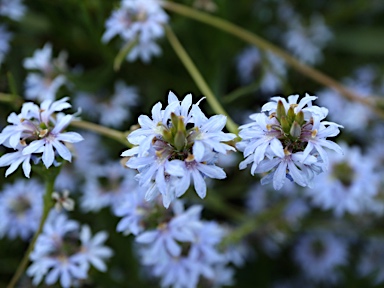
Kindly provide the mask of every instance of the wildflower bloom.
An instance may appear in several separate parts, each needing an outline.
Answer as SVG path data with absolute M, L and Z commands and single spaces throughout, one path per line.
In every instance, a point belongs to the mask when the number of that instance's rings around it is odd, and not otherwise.
M 337 270 L 338 267 L 346 265 L 348 260 L 347 244 L 344 240 L 331 234 L 322 232 L 317 232 L 317 233 L 305 235 L 300 238 L 294 249 L 294 260 L 302 270 L 304 272 L 305 276 L 317 282 L 330 283 L 336 284 L 340 277 L 340 275 Z
M 135 44 L 131 51 L 127 54 L 127 61 L 133 61 L 140 57 L 143 62 L 149 62 L 152 55 L 159 55 L 161 51 L 159 47 L 155 42 L 156 40 L 164 35 L 164 29 L 163 25 L 168 22 L 168 16 L 161 7 L 158 0 L 123 0 L 120 9 L 115 10 L 105 24 L 106 30 L 102 37 L 102 42 L 108 42 L 118 34 L 125 42 L 131 42 Z
M 1 220 L 0 229 L 0 237 L 6 236 L 11 239 L 18 237 L 22 238 L 24 240 L 28 240 L 36 230 L 37 230 L 43 209 L 42 196 L 44 190 L 44 186 L 33 180 L 29 181 L 19 180 L 14 183 L 4 185 L 3 190 L 0 194 L 0 216 Z
M 229 269 L 228 265 L 230 261 L 225 252 L 219 249 L 219 245 L 227 232 L 220 225 L 215 222 L 204 221 L 200 219 L 200 215 L 202 207 L 198 205 L 194 205 L 185 210 L 181 202 L 177 200 L 171 204 L 173 209 L 165 210 L 166 213 L 155 229 L 144 231 L 135 238 L 139 245 L 139 251 L 142 263 L 150 269 L 149 271 L 155 276 L 160 278 L 162 287 L 198 287 L 199 282 L 203 280 L 201 283 L 217 281 L 218 272 L 219 267 Z M 232 282 L 227 277 L 226 282 Z
M 106 232 L 100 232 L 92 237 L 89 227 L 85 225 L 80 228 L 79 223 L 68 219 L 65 215 L 61 214 L 51 213 L 48 218 L 45 224 L 42 232 L 37 239 L 35 247 L 30 256 L 32 263 L 27 270 L 27 274 L 33 278 L 33 284 L 37 285 L 45 278 L 45 283 L 50 286 L 60 280 L 61 287 L 73 287 L 74 281 L 87 278 L 90 265 L 101 271 L 105 271 L 105 267 L 104 260 L 111 257 L 112 253 L 111 249 L 103 245 L 107 237 Z
M 240 163 L 239 168 L 244 169 L 251 163 L 251 174 L 269 172 L 262 180 L 262 184 L 273 182 L 274 189 L 278 190 L 283 186 L 286 178 L 291 180 L 302 186 L 312 186 L 312 180 L 314 176 L 328 169 L 328 157 L 324 147 L 342 153 L 341 147 L 326 138 L 338 135 L 341 125 L 323 120 L 329 111 L 325 108 L 312 105 L 312 101 L 318 97 L 307 95 L 298 102 L 299 95 L 290 95 L 287 100 L 281 97 L 274 97 L 262 107 L 262 111 L 269 114 L 257 113 L 250 116 L 254 122 L 240 126 L 239 136 L 243 139 L 236 144 L 238 149 L 243 152 L 245 160 Z
M 38 154 L 42 153 L 41 160 L 47 169 L 55 162 L 56 154 L 70 162 L 72 157 L 71 153 L 64 143 L 75 143 L 83 140 L 82 136 L 75 132 L 63 132 L 73 119 L 73 115 L 69 115 L 54 113 L 72 107 L 67 101 L 67 97 L 54 102 L 50 100 L 46 100 L 39 106 L 30 102 L 23 104 L 20 115 L 12 112 L 7 119 L 11 125 L 6 126 L 0 134 L 0 144 L 6 144 L 4 145 L 19 151 L 3 155 L 0 159 L 0 166 L 12 165 L 7 172 L 7 175 L 12 172 L 23 162 L 23 168 L 25 176 L 29 178 L 30 170 L 30 165 L 28 161 L 33 157 L 38 162 L 40 158 L 34 157 Z
M 58 58 L 52 59 L 52 44 L 46 43 L 43 48 L 35 51 L 33 57 L 26 58 L 23 63 L 24 68 L 34 71 L 28 74 L 25 83 L 25 93 L 27 99 L 36 99 L 41 102 L 48 99 L 52 101 L 56 98 L 56 94 L 59 88 L 67 82 L 66 78 L 63 74 L 67 69 L 66 59 L 68 55 L 64 52 L 60 52 Z
M 306 190 L 306 194 L 311 198 L 314 205 L 325 210 L 332 210 L 336 217 L 344 216 L 344 213 L 359 214 L 369 212 L 375 212 L 375 207 L 380 204 L 375 197 L 379 195 L 381 174 L 376 171 L 376 164 L 374 159 L 362 154 L 358 147 L 348 147 L 344 142 L 341 146 L 346 155 L 342 155 L 335 153 L 331 153 L 330 167 L 328 171 L 318 176 L 315 181 L 315 188 Z
M 190 93 L 180 102 L 174 93 L 170 92 L 168 96 L 168 105 L 163 111 L 161 103 L 157 103 L 152 109 L 152 119 L 145 115 L 139 117 L 140 128 L 130 133 L 128 141 L 137 146 L 122 153 L 122 156 L 132 157 L 126 162 L 128 167 L 139 171 L 138 178 L 140 185 L 148 189 L 145 198 L 148 200 L 153 199 L 159 192 L 163 197 L 164 206 L 168 207 L 172 200 L 182 195 L 189 188 L 192 179 L 197 194 L 203 199 L 206 194 L 206 186 L 204 178 L 208 177 L 222 180 L 226 175 L 222 168 L 215 165 L 218 153 L 224 154 L 235 148 L 223 142 L 234 140 L 235 134 L 221 132 L 226 122 L 226 116 L 218 115 L 207 118 L 196 103 L 192 105 L 192 96 Z

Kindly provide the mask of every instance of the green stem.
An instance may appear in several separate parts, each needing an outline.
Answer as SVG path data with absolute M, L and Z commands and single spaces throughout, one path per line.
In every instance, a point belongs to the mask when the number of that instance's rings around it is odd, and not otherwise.
M 304 75 L 316 81 L 321 84 L 332 88 L 350 100 L 355 101 L 370 107 L 375 113 L 384 118 L 384 112 L 381 110 L 376 108 L 372 97 L 360 97 L 352 91 L 341 84 L 337 81 L 325 74 L 301 62 L 280 48 L 260 37 L 238 26 L 220 18 L 188 7 L 184 5 L 168 1 L 163 1 L 161 6 L 171 11 L 193 19 L 202 22 L 220 29 L 239 38 L 264 50 L 270 51 L 277 55 L 286 61 L 286 63 Z
M 106 136 L 115 140 L 129 147 L 133 147 L 133 145 L 132 144 L 128 142 L 127 138 L 126 138 L 129 133 L 129 132 L 126 133 L 119 131 L 106 127 L 93 123 L 85 121 L 76 120 L 71 122 L 70 126 L 71 126 L 84 129 L 98 133 L 98 134 Z
M 232 91 L 228 94 L 223 97 L 223 102 L 226 103 L 230 103 L 236 100 L 241 97 L 251 93 L 257 90 L 260 86 L 260 79 L 258 79 L 258 80 L 246 86 L 241 87 Z
M 29 260 L 30 255 L 33 250 L 38 237 L 42 231 L 45 222 L 52 207 L 53 207 L 54 203 L 51 196 L 54 189 L 54 183 L 58 173 L 50 173 L 45 177 L 46 181 L 46 188 L 45 193 L 43 196 L 43 211 L 38 228 L 33 237 L 15 273 L 7 287 L 8 288 L 13 288 L 16 284 L 19 279 L 24 272 Z M 59 169 L 52 169 L 59 171 Z
M 191 76 L 198 87 L 201 91 L 206 97 L 209 104 L 214 112 L 218 114 L 227 115 L 227 121 L 226 126 L 229 131 L 236 134 L 238 133 L 238 127 L 236 123 L 231 119 L 217 99 L 205 81 L 201 74 L 184 48 L 181 44 L 178 39 L 169 26 L 166 26 L 165 29 L 167 37 L 172 47 Z

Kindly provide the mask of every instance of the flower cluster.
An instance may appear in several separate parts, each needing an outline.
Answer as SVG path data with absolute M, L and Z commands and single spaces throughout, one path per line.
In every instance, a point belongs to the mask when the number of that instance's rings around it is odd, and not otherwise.
M 164 35 L 164 29 L 163 25 L 167 23 L 168 19 L 167 15 L 161 7 L 158 0 L 123 0 L 119 9 L 115 10 L 105 24 L 106 30 L 102 37 L 102 42 L 107 42 L 117 35 L 119 35 L 126 43 L 135 43 L 134 47 L 130 51 L 127 56 L 127 61 L 133 61 L 140 57 L 143 62 L 149 62 L 152 56 L 160 54 L 161 50 L 155 41 Z
M 208 177 L 218 179 L 224 179 L 226 175 L 223 169 L 215 165 L 218 153 L 226 154 L 230 150 L 235 150 L 235 148 L 223 142 L 233 140 L 236 135 L 222 132 L 227 118 L 223 115 L 217 115 L 207 118 L 196 103 L 192 105 L 192 95 L 189 94 L 180 102 L 174 93 L 170 92 L 168 96 L 168 105 L 163 111 L 160 101 L 152 109 L 152 119 L 145 115 L 139 117 L 140 128 L 132 132 L 128 137 L 128 141 L 137 146 L 122 153 L 122 156 L 132 157 L 125 163 L 128 167 L 139 171 L 138 177 L 140 186 L 147 187 L 146 199 L 151 200 L 160 192 L 163 197 L 164 206 L 168 207 L 172 200 L 184 194 L 189 187 L 192 179 L 197 194 L 203 199 L 206 194 L 206 184 L 204 178 Z
M 252 114 L 250 118 L 255 121 L 239 127 L 240 131 L 239 135 L 243 140 L 237 143 L 237 149 L 243 152 L 245 160 L 240 163 L 240 169 L 244 169 L 248 165 L 252 163 L 250 174 L 271 172 L 261 179 L 263 184 L 273 181 L 273 186 L 277 190 L 282 187 L 286 177 L 302 186 L 307 186 L 311 187 L 314 176 L 328 169 L 328 156 L 324 147 L 342 153 L 342 149 L 338 145 L 327 138 L 338 135 L 342 126 L 332 122 L 322 121 L 328 114 L 327 108 L 311 105 L 317 97 L 307 95 L 297 103 L 300 95 L 290 95 L 287 100 L 281 97 L 274 97 L 262 107 L 262 112 L 269 112 Z
M 83 140 L 82 136 L 75 132 L 63 132 L 73 119 L 73 115 L 61 113 L 55 113 L 71 107 L 71 105 L 67 102 L 68 98 L 66 97 L 54 102 L 50 100 L 46 100 L 39 106 L 33 103 L 29 102 L 23 104 L 20 115 L 12 112 L 7 119 L 11 125 L 6 126 L 0 134 L 0 143 L 17 151 L 5 154 L 0 159 L 0 167 L 9 166 L 6 172 L 6 176 L 14 172 L 21 163 L 25 176 L 29 178 L 31 167 L 30 161 L 32 160 L 37 164 L 41 159 L 47 169 L 53 164 L 58 165 L 55 159 L 57 154 L 65 160 L 71 161 L 72 156 L 70 150 L 63 144 L 66 142 L 71 143 L 75 143 Z M 38 154 L 42 154 L 41 158 Z
M 192 206 L 185 210 L 181 202 L 177 200 L 168 211 L 173 210 L 171 214 L 164 218 L 155 229 L 150 229 L 143 232 L 136 237 L 136 242 L 139 243 L 139 252 L 142 264 L 148 267 L 151 275 L 161 278 L 161 287 L 198 287 L 198 283 L 210 283 L 209 287 L 214 287 L 231 284 L 233 271 L 228 265 L 232 260 L 229 255 L 238 260 L 240 256 L 237 250 L 219 249 L 219 245 L 226 234 L 226 230 L 214 221 L 203 221 L 200 217 L 202 206 L 196 205 Z
M 28 74 L 25 83 L 25 94 L 27 99 L 36 99 L 41 102 L 48 99 L 52 101 L 55 99 L 57 90 L 68 81 L 64 73 L 67 69 L 66 59 L 68 55 L 64 52 L 61 52 L 57 58 L 52 59 L 52 44 L 46 43 L 43 48 L 35 51 L 33 57 L 25 58 L 23 64 L 25 68 L 33 71 Z
M 62 287 L 69 287 L 73 286 L 76 280 L 86 279 L 91 265 L 100 271 L 106 271 L 106 267 L 104 260 L 110 258 L 113 254 L 111 249 L 103 245 L 108 236 L 106 232 L 99 232 L 92 237 L 90 228 L 86 225 L 80 227 L 79 223 L 73 220 L 69 220 L 64 214 L 51 213 L 47 221 L 44 226 L 43 231 L 38 237 L 33 251 L 30 257 L 33 262 L 27 270 L 27 274 L 33 278 L 33 284 L 38 285 L 44 277 L 46 285 L 51 285 L 55 283 L 59 280 Z

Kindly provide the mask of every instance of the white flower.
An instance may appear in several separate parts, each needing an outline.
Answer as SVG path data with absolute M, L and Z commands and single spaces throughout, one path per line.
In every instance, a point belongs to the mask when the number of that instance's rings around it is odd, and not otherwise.
M 55 162 L 55 153 L 67 161 L 71 161 L 72 156 L 70 151 L 64 144 L 65 142 L 74 143 L 84 140 L 80 134 L 73 132 L 62 132 L 72 121 L 73 115 L 57 114 L 54 113 L 72 106 L 65 101 L 69 98 L 64 98 L 54 102 L 46 100 L 39 106 L 32 103 L 25 103 L 19 115 L 12 113 L 8 118 L 8 122 L 12 124 L 5 127 L 0 134 L 0 143 L 23 152 L 10 156 L 2 155 L 2 167 L 8 164 L 13 159 L 19 163 L 23 162 L 24 173 L 28 177 L 30 172 L 29 161 L 30 157 L 42 153 L 42 160 L 47 169 Z M 15 170 L 15 164 L 12 164 L 7 175 Z
M 244 153 L 245 160 L 240 163 L 239 168 L 244 170 L 248 164 L 252 164 L 251 174 L 257 173 L 272 172 L 261 179 L 263 184 L 273 181 L 274 188 L 278 190 L 282 187 L 286 177 L 302 186 L 313 186 L 313 179 L 315 175 L 327 170 L 328 166 L 328 157 L 324 147 L 343 153 L 339 145 L 326 138 L 338 135 L 342 126 L 332 122 L 322 121 L 327 115 L 329 110 L 311 104 L 318 97 L 306 95 L 298 103 L 299 95 L 290 95 L 287 100 L 281 97 L 272 97 L 270 102 L 263 105 L 261 110 L 269 114 L 259 113 L 253 114 L 249 117 L 255 121 L 239 127 L 239 136 L 243 139 L 235 146 Z
M 137 42 L 131 51 L 127 54 L 127 61 L 133 61 L 140 57 L 143 62 L 149 62 L 151 57 L 154 55 L 159 55 L 161 51 L 155 42 L 156 40 L 164 35 L 164 26 L 168 21 L 168 17 L 157 0 L 123 0 L 120 8 L 112 12 L 112 14 L 105 24 L 106 30 L 102 37 L 102 42 L 108 42 L 118 34 L 125 42 Z
M 128 140 L 131 144 L 139 145 L 122 153 L 122 156 L 132 157 L 127 162 L 128 167 L 139 171 L 138 179 L 141 186 L 147 187 L 146 200 L 154 199 L 158 192 L 162 193 L 164 206 L 168 207 L 173 199 L 181 196 L 188 188 L 192 177 L 196 191 L 201 198 L 205 198 L 206 190 L 205 177 L 220 179 L 226 178 L 225 172 L 215 165 L 218 153 L 225 154 L 230 150 L 234 150 L 234 147 L 222 142 L 233 140 L 236 135 L 222 132 L 227 118 L 221 115 L 214 116 L 208 119 L 196 104 L 192 104 L 192 95 L 188 94 L 181 102 L 174 93 L 170 92 L 168 96 L 168 105 L 163 111 L 161 103 L 157 103 L 152 109 L 152 119 L 145 115 L 139 117 L 140 128 L 130 133 Z M 187 129 L 187 125 L 192 127 Z

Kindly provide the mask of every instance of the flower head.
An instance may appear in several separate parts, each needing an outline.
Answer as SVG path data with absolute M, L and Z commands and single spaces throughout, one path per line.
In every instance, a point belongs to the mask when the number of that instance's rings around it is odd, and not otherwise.
M 141 186 L 148 188 L 145 199 L 153 199 L 159 192 L 163 197 L 164 206 L 168 207 L 172 200 L 182 195 L 189 187 L 192 178 L 197 194 L 202 198 L 206 197 L 206 190 L 205 177 L 220 179 L 227 177 L 223 169 L 215 165 L 218 153 L 225 154 L 230 150 L 236 150 L 225 142 L 235 139 L 235 134 L 221 132 L 226 122 L 226 116 L 218 115 L 207 118 L 197 104 L 192 104 L 192 96 L 190 93 L 180 102 L 174 93 L 170 92 L 168 96 L 168 106 L 162 111 L 162 103 L 157 103 L 152 109 L 152 119 L 145 115 L 139 117 L 140 128 L 130 133 L 128 137 L 129 142 L 138 146 L 124 152 L 122 156 L 132 157 L 127 161 L 127 166 L 139 171 L 138 179 Z
M 12 165 L 7 171 L 7 175 L 12 172 L 23 162 L 23 169 L 26 177 L 29 177 L 30 167 L 29 160 L 33 157 L 38 161 L 37 154 L 42 154 L 41 159 L 47 169 L 55 162 L 56 154 L 63 158 L 64 160 L 71 161 L 72 155 L 68 148 L 63 144 L 67 143 L 75 143 L 84 140 L 80 134 L 73 132 L 63 132 L 73 119 L 73 115 L 68 115 L 56 113 L 72 106 L 67 102 L 68 98 L 63 98 L 54 102 L 50 100 L 46 100 L 39 106 L 29 102 L 24 104 L 20 114 L 11 113 L 7 120 L 11 125 L 6 126 L 0 134 L 0 143 L 18 151 L 13 153 L 3 155 L 0 159 L 0 166 Z
M 37 229 L 42 212 L 42 195 L 45 187 L 33 180 L 27 181 L 23 180 L 19 180 L 12 184 L 6 184 L 3 190 L 0 194 L 0 216 L 1 220 L 0 229 L 0 237 L 5 235 L 11 239 L 18 237 L 20 237 L 24 240 L 28 240 Z
M 280 189 L 283 185 L 286 178 L 302 186 L 312 186 L 312 180 L 315 175 L 328 169 L 328 157 L 324 147 L 342 153 L 341 147 L 326 138 L 338 135 L 341 125 L 323 120 L 329 111 L 325 108 L 312 105 L 312 101 L 318 97 L 307 95 L 298 102 L 299 95 L 290 95 L 287 100 L 281 97 L 274 97 L 262 107 L 262 111 L 269 114 L 257 113 L 250 116 L 254 122 L 240 126 L 239 136 L 243 139 L 237 145 L 238 149 L 244 153 L 245 160 L 240 163 L 240 169 L 244 169 L 247 165 L 252 164 L 251 173 L 258 173 L 271 172 L 262 179 L 263 184 L 273 181 L 274 189 Z
M 167 23 L 168 19 L 167 15 L 161 7 L 158 0 L 123 0 L 120 9 L 114 10 L 105 24 L 106 30 L 102 37 L 102 42 L 108 42 L 118 34 L 125 42 L 135 42 L 133 49 L 128 53 L 127 58 L 128 61 L 133 61 L 140 57 L 145 62 L 149 62 L 152 55 L 159 55 L 161 51 L 155 42 L 156 40 L 164 35 L 164 29 L 163 25 Z
M 44 278 L 47 285 L 51 285 L 59 281 L 62 287 L 72 287 L 76 280 L 85 279 L 88 277 L 88 272 L 91 265 L 100 271 L 106 271 L 104 260 L 112 256 L 112 250 L 103 244 L 107 237 L 106 232 L 100 232 L 92 237 L 89 227 L 85 225 L 80 228 L 79 223 L 68 219 L 65 215 L 61 214 L 51 213 L 48 218 L 44 226 L 43 231 L 38 237 L 33 251 L 30 256 L 32 263 L 27 270 L 27 274 L 32 277 L 34 285 L 38 285 Z
M 27 99 L 36 99 L 40 101 L 49 100 L 53 101 L 56 97 L 56 93 L 60 87 L 66 83 L 67 79 L 63 74 L 67 69 L 66 59 L 68 55 L 64 52 L 60 52 L 58 58 L 52 59 L 52 44 L 46 43 L 43 48 L 35 51 L 33 57 L 26 58 L 23 64 L 25 68 L 33 71 L 28 74 L 25 83 L 25 93 Z

